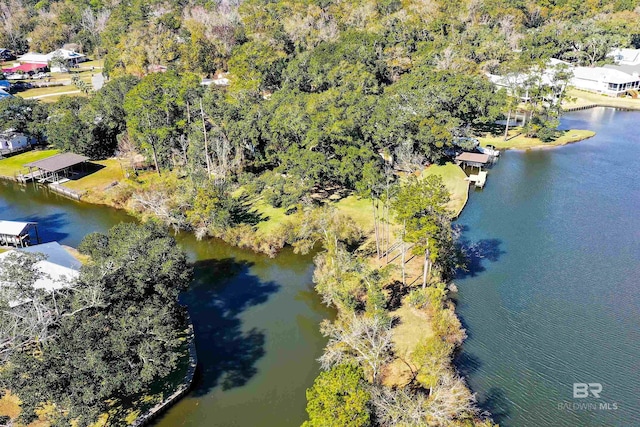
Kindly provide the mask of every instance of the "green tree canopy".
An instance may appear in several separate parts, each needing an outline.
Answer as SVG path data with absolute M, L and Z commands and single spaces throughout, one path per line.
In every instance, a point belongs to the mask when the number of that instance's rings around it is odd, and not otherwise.
M 309 415 L 309 421 L 304 422 L 303 427 L 331 427 L 335 426 L 354 427 L 363 427 L 371 425 L 369 404 L 370 400 L 370 395 L 365 386 L 362 369 L 349 365 L 339 365 L 320 374 L 316 379 L 313 386 L 307 390 L 307 411 Z

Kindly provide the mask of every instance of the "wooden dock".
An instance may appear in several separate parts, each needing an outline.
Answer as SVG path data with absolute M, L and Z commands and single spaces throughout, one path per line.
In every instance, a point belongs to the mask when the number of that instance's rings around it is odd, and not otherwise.
M 467 178 L 466 179 L 470 182 L 474 184 L 476 188 L 482 188 L 485 186 L 487 178 L 487 172 L 485 171 L 479 171 L 479 173 L 477 174 L 472 174 Z
M 26 183 L 38 180 L 44 175 L 44 172 L 40 171 L 41 170 L 38 170 L 24 174 L 19 174 L 15 176 L 17 182 Z
M 55 183 L 52 183 L 48 185 L 49 189 L 57 193 L 72 199 L 78 201 L 81 199 L 82 195 L 83 194 L 76 191 L 62 186 Z

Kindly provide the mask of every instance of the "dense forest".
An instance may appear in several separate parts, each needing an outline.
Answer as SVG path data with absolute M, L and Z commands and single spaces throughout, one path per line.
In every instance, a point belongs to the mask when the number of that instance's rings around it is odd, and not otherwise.
M 29 51 L 48 52 L 66 45 L 103 61 L 108 82 L 101 90 L 47 104 L 13 97 L 0 101 L 0 127 L 21 130 L 58 149 L 85 154 L 94 159 L 143 157 L 156 175 L 114 188 L 113 204 L 155 216 L 171 227 L 194 231 L 198 237 L 213 236 L 270 253 L 287 244 L 304 253 L 320 242 L 326 250 L 317 258 L 316 285 L 325 302 L 342 312 L 338 320 L 322 324 L 329 343 L 321 361 L 324 370 L 307 394 L 310 426 L 488 425 L 474 407 L 473 397 L 451 367 L 451 353 L 465 335 L 447 299 L 444 284 L 460 264 L 442 182 L 399 178 L 447 160 L 453 141 L 508 115 L 520 99 L 493 86 L 484 73 L 505 74 L 544 67 L 552 56 L 586 66 L 606 62 L 613 47 L 640 47 L 640 0 L 474 0 L 236 1 L 0 0 L 0 45 L 19 53 Z M 380 255 L 385 221 L 404 225 L 397 231 L 424 261 L 424 287 L 407 291 L 408 304 L 421 309 L 429 306 L 438 332 L 414 354 L 415 376 L 407 387 L 383 387 L 380 370 L 392 357 L 389 281 L 394 272 L 369 269 L 365 256 Z M 375 243 L 365 255 L 355 250 L 364 240 L 357 226 L 324 204 L 330 195 L 355 194 L 371 201 L 376 229 Z M 126 370 L 146 373 L 142 380 L 123 385 L 105 369 L 100 380 L 83 371 L 87 382 L 106 381 L 109 387 L 74 398 L 91 405 L 88 413 L 66 412 L 84 425 L 103 408 L 108 393 L 126 386 L 139 390 L 147 379 L 164 373 L 171 366 L 151 367 L 142 364 Z M 548 137 L 556 126 L 561 107 L 548 100 L 554 89 L 538 81 L 531 95 L 526 135 Z M 261 220 L 253 208 L 254 201 L 285 210 L 288 220 L 268 236 L 256 234 L 254 225 Z M 108 247 L 119 256 L 120 235 L 91 237 L 83 246 L 100 264 Z M 166 296 L 164 290 L 149 290 L 154 305 L 169 299 L 172 311 L 177 288 L 186 286 L 182 279 Z M 4 377 L 38 397 L 43 391 L 8 372 Z M 71 335 L 85 314 L 64 320 L 61 331 Z M 202 78 L 225 76 L 230 84 L 202 86 Z M 16 369 L 41 365 L 34 357 L 16 359 Z M 118 305 L 108 305 L 95 312 L 120 314 Z M 127 340 L 131 331 L 115 329 L 109 334 Z M 148 239 L 162 239 L 156 229 L 147 229 Z M 35 397 L 24 402 L 32 412 L 39 402 Z M 69 350 L 53 345 L 51 358 Z M 175 336 L 169 336 L 169 352 L 175 352 Z M 99 280 L 85 275 L 88 284 Z M 161 65 L 167 72 L 153 73 Z
M 244 2 L 44 1 L 11 0 L 2 2 L 0 45 L 22 52 L 29 50 L 46 52 L 66 44 L 105 61 L 104 73 L 111 78 L 105 88 L 89 97 L 67 97 L 50 106 L 14 99 L 0 105 L 0 125 L 30 132 L 58 148 L 102 158 L 134 151 L 143 153 L 161 174 L 167 171 L 190 180 L 156 184 L 151 194 L 135 194 L 139 206 L 160 206 L 166 221 L 179 228 L 193 228 L 200 235 L 220 235 L 222 230 L 246 222 L 247 216 L 234 214 L 242 210 L 230 194 L 241 185 L 247 197 L 260 196 L 274 207 L 294 208 L 327 187 L 352 191 L 364 186 L 363 171 L 372 168 L 383 176 L 386 170 L 410 172 L 444 159 L 453 139 L 473 133 L 474 128 L 491 122 L 511 110 L 514 98 L 496 90 L 482 73 L 506 73 L 544 64 L 551 56 L 589 65 L 605 61 L 611 47 L 637 46 L 640 41 L 638 1 L 442 1 L 248 1 Z M 531 101 L 527 135 L 546 137 L 556 126 L 560 106 L 543 102 L 553 89 L 536 83 L 537 102 Z M 201 78 L 227 72 L 229 87 L 200 86 Z M 167 73 L 148 74 L 157 64 L 168 67 Z

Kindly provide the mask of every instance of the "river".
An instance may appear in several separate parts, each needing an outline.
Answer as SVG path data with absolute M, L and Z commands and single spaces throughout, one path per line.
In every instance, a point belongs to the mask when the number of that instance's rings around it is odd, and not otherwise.
M 181 296 L 181 301 L 188 307 L 194 326 L 199 364 L 192 391 L 157 421 L 157 426 L 264 426 L 268 427 L 299 426 L 306 418 L 305 408 L 306 402 L 305 392 L 319 372 L 318 358 L 326 341 L 319 333 L 319 321 L 333 315 L 321 302 L 312 285 L 312 256 L 299 256 L 286 249 L 275 259 L 231 247 L 218 240 L 198 241 L 190 234 L 180 233 L 176 239 L 195 264 L 195 277 L 190 289 Z M 44 242 L 55 240 L 75 248 L 86 234 L 96 231 L 105 232 L 116 223 L 134 221 L 126 213 L 111 208 L 75 202 L 49 192 L 35 189 L 34 185 L 22 186 L 0 181 L 0 219 L 37 221 L 40 236 Z
M 563 128 L 591 129 L 598 133 L 594 138 L 557 149 L 523 152 L 506 151 L 489 174 L 486 189 L 471 193 L 470 201 L 459 220 L 467 246 L 474 248 L 470 271 L 458 278 L 458 311 L 468 332 L 458 364 L 484 409 L 490 410 L 502 427 L 554 427 L 625 426 L 640 425 L 640 291 L 638 278 L 640 274 L 640 191 L 639 166 L 640 150 L 640 113 L 599 108 L 567 114 L 562 120 Z M 603 387 L 599 397 L 573 398 L 573 383 L 598 383 Z M 578 386 L 578 396 L 582 395 L 582 386 Z M 597 393 L 599 385 L 590 387 Z
M 637 280 L 640 272 L 639 179 L 640 138 L 637 132 L 640 113 L 595 109 L 565 115 L 561 125 L 567 128 L 587 128 L 598 132 L 595 138 L 552 150 L 505 153 L 491 171 L 484 191 L 474 191 L 458 223 L 463 227 L 465 245 L 474 248 L 470 271 L 458 277 L 458 309 L 469 335 L 457 363 L 481 403 L 503 427 L 637 426 L 640 390 L 640 294 Z M 196 266 L 195 282 L 182 297 L 192 316 L 200 365 L 192 392 L 159 419 L 156 426 L 298 426 L 305 418 L 305 391 L 319 371 L 316 360 L 325 342 L 317 330 L 321 319 L 333 315 L 321 303 L 311 284 L 312 258 L 298 256 L 286 250 L 274 260 L 215 241 L 198 242 L 190 234 L 179 234 L 178 240 Z M 77 203 L 45 192 L 0 182 L 0 218 L 38 221 L 42 238 L 76 246 L 87 232 L 104 231 L 118 222 L 133 220 L 124 213 L 110 208 Z M 573 399 L 573 383 L 601 383 L 600 398 Z M 572 408 L 576 404 L 596 404 L 596 410 Z

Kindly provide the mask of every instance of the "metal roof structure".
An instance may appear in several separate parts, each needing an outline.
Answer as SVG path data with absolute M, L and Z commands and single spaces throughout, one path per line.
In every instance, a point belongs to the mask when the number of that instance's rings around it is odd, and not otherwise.
M 35 225 L 37 223 L 29 222 L 21 222 L 0 220 L 0 235 L 15 236 L 22 236 L 31 225 Z
M 56 172 L 78 164 L 84 163 L 90 159 L 87 157 L 72 153 L 62 153 L 40 160 L 25 164 L 24 166 L 30 168 L 36 168 L 46 172 Z
M 456 161 L 462 162 L 475 163 L 479 163 L 484 164 L 489 163 L 490 157 L 489 155 L 485 154 L 466 152 L 464 152 L 456 157 Z
M 634 76 L 618 69 L 599 67 L 576 67 L 573 69 L 574 75 L 574 79 L 579 79 L 616 84 L 624 84 L 632 82 L 636 82 L 640 79 L 638 76 Z
M 9 257 L 13 254 L 17 254 L 18 257 L 24 256 L 24 252 L 39 253 L 43 253 L 46 258 L 36 263 L 35 266 L 41 274 L 35 281 L 33 285 L 34 289 L 42 289 L 48 292 L 54 291 L 74 285 L 79 275 L 79 271 L 81 263 L 74 258 L 60 245 L 56 242 L 46 244 L 38 245 L 23 249 L 9 251 L 0 253 L 0 269 L 4 259 Z M 15 307 L 30 301 L 28 300 L 13 300 L 9 301 L 9 307 Z M 0 281 L 0 287 L 6 286 L 8 287 L 15 286 L 10 282 L 4 282 Z
M 39 70 L 44 69 L 48 66 L 47 63 L 24 63 L 17 66 L 12 67 L 8 68 L 3 68 L 2 71 L 6 73 L 13 73 L 19 71 L 26 72 L 30 72 Z
M 19 249 L 20 251 L 30 253 L 41 253 L 46 257 L 46 261 L 53 264 L 66 268 L 78 271 L 81 268 L 82 264 L 61 245 L 57 242 L 52 242 L 35 245 Z

